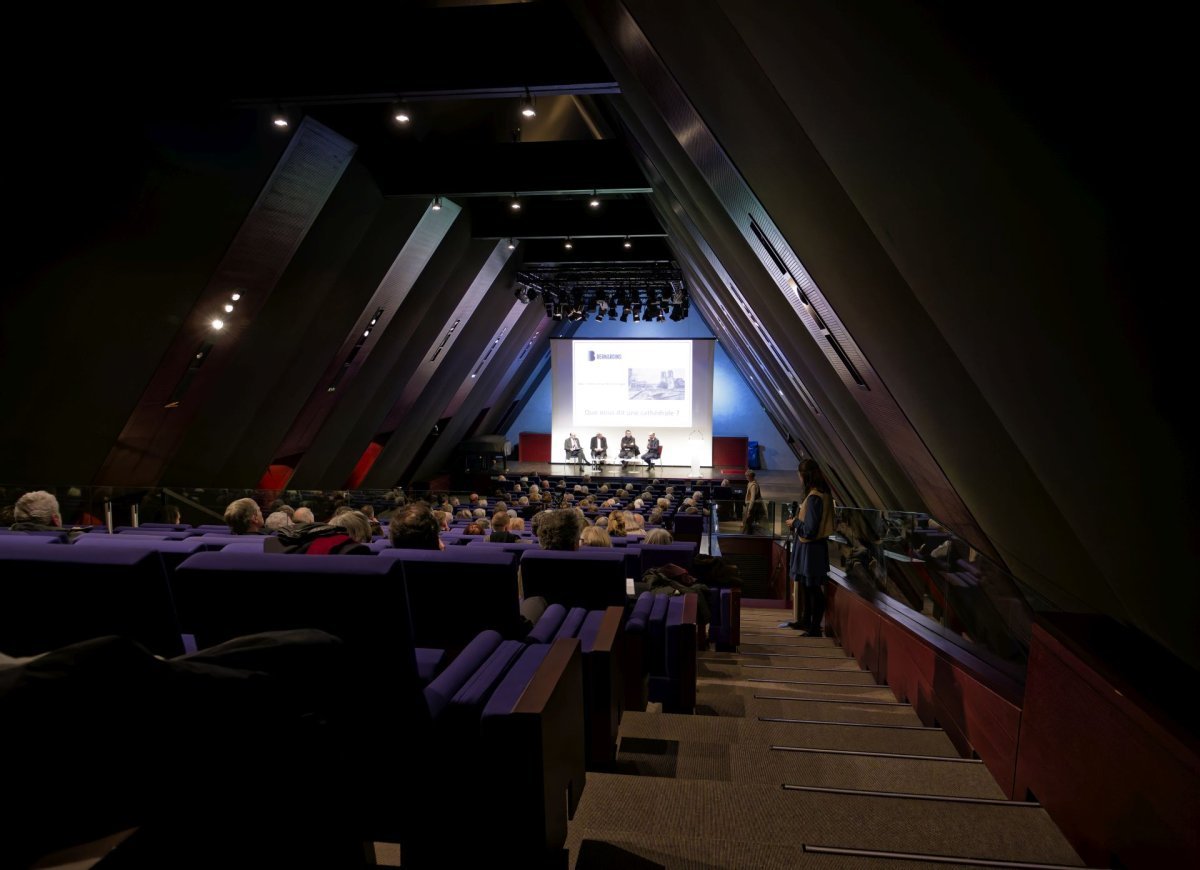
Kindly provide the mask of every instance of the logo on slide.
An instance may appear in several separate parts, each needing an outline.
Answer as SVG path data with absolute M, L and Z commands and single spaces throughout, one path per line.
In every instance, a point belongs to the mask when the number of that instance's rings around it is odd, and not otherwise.
M 611 359 L 618 360 L 622 359 L 622 355 L 620 353 L 612 354 L 598 353 L 588 350 L 588 361 L 605 360 Z

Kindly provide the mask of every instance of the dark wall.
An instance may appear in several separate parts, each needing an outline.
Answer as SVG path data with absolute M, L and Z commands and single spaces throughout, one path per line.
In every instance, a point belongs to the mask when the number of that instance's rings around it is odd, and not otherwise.
M 198 117 L 184 116 L 146 119 L 137 105 L 76 106 L 70 122 L 74 131 L 88 131 L 86 148 L 75 135 L 64 135 L 63 103 L 18 106 L 8 120 L 23 125 L 32 140 L 9 176 L 11 197 L 6 205 L 10 273 L 1 299 L 0 406 L 5 408 L 0 456 L 0 480 L 35 485 L 88 483 L 97 471 L 178 329 L 258 194 L 287 142 L 271 135 L 254 111 L 213 111 Z

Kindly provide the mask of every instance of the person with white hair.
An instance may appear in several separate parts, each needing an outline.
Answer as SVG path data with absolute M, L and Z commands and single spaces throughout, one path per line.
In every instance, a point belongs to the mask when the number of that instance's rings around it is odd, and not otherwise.
M 313 511 L 308 507 L 301 506 L 294 511 L 293 521 L 295 525 L 311 524 L 315 522 L 315 517 Z
M 234 535 L 261 535 L 264 521 L 260 506 L 252 498 L 242 498 L 230 503 L 222 517 Z
M 531 484 L 528 491 L 531 496 L 539 495 L 541 490 L 538 484 Z
M 645 505 L 643 499 L 639 498 L 633 502 L 633 507 L 637 510 L 642 510 Z
M 51 531 L 61 529 L 62 525 L 60 510 L 56 497 L 47 491 L 35 491 L 21 495 L 13 509 L 14 522 L 9 528 L 14 531 Z
M 287 513 L 280 511 L 275 511 L 266 518 L 265 525 L 266 529 L 272 532 L 277 532 L 283 529 L 290 529 L 294 527 L 294 523 Z

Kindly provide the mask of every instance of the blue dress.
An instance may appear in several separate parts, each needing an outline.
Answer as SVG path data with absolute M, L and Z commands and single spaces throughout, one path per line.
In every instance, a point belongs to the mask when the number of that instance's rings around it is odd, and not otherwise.
M 811 494 L 805 500 L 804 518 L 802 523 L 793 525 L 793 547 L 790 566 L 792 577 L 806 586 L 815 586 L 823 584 L 829 567 L 828 539 L 813 540 L 817 535 L 821 525 L 823 510 L 823 501 L 819 495 Z M 801 542 L 800 538 L 810 539 L 808 543 Z

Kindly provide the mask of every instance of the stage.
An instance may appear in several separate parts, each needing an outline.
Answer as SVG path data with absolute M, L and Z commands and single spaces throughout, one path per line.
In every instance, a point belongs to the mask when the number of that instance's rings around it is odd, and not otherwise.
M 492 476 L 503 474 L 512 482 L 524 475 L 536 474 L 542 478 L 581 477 L 587 474 L 596 484 L 626 481 L 671 480 L 693 480 L 717 484 L 727 479 L 736 490 L 744 492 L 747 469 L 713 466 L 700 466 L 698 474 L 692 474 L 692 466 L 656 465 L 652 469 L 640 462 L 623 467 L 618 463 L 607 463 L 598 470 L 587 464 L 531 462 L 514 461 L 507 464 L 507 471 L 493 471 Z M 786 501 L 799 500 L 802 496 L 799 479 L 794 470 L 773 470 L 763 469 L 755 472 L 764 499 L 770 501 Z

